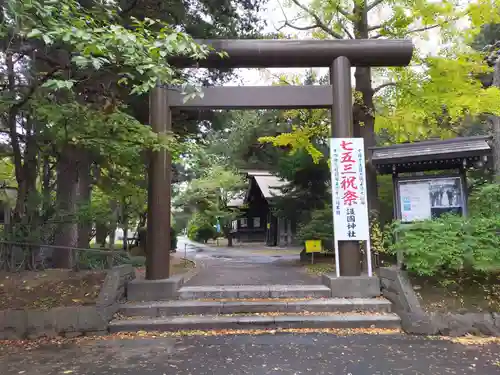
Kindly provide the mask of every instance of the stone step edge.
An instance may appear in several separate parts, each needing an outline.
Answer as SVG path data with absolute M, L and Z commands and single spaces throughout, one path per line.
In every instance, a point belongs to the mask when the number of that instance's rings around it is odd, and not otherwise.
M 301 284 L 295 284 L 291 285 L 281 284 L 257 285 L 249 285 L 224 285 L 202 286 L 182 286 L 178 291 L 193 291 L 206 292 L 229 291 L 252 290 L 258 291 L 271 290 L 284 290 L 288 289 L 299 290 L 330 290 L 327 286 L 320 284 L 309 284 L 305 285 Z
M 264 316 L 241 315 L 239 316 L 198 316 L 140 319 L 136 319 L 114 320 L 109 323 L 109 331 L 112 333 L 119 332 L 146 331 L 204 330 L 225 329 L 245 329 L 268 328 L 400 328 L 400 318 L 395 314 L 390 313 L 377 315 L 363 314 L 353 314 L 312 316 L 308 315 Z
M 296 312 L 300 311 L 321 312 L 337 312 L 362 311 L 391 312 L 391 302 L 385 299 L 371 299 L 355 298 L 351 299 L 341 298 L 325 298 L 323 299 L 315 299 L 304 301 L 277 301 L 272 299 L 265 301 L 236 301 L 232 302 L 220 301 L 210 301 L 182 300 L 142 303 L 126 303 L 121 305 L 119 310 L 120 314 L 127 316 L 161 316 L 191 314 L 216 314 L 268 312 Z
M 178 291 L 178 295 L 180 299 L 221 298 L 270 298 L 303 297 L 331 297 L 331 290 L 327 287 L 323 285 L 242 285 L 240 286 L 193 286 L 181 287 Z

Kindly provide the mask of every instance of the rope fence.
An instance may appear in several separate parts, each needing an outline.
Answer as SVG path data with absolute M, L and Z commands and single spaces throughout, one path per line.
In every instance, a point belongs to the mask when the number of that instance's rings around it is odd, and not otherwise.
M 11 241 L 0 241 L 0 270 L 12 272 L 18 272 L 24 270 L 43 270 L 50 267 L 53 256 L 54 250 L 64 250 L 71 252 L 71 256 L 74 264 L 73 269 L 78 270 L 83 268 L 92 269 L 108 269 L 118 264 L 130 261 L 130 254 L 126 251 L 101 248 L 100 249 L 71 247 L 54 245 Z

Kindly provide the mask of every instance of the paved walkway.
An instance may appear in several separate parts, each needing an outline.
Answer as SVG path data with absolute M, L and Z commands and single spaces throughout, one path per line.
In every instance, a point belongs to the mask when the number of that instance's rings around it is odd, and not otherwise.
M 500 346 L 494 345 L 481 347 L 465 346 L 445 341 L 396 335 L 392 336 L 356 336 L 340 337 L 324 334 L 278 334 L 274 335 L 261 335 L 221 336 L 147 339 L 143 338 L 88 341 L 78 344 L 44 347 L 28 352 L 10 353 L 0 358 L 0 375 L 58 375 L 62 374 L 83 375 L 163 375 L 168 374 L 185 375 L 238 375 L 242 374 L 257 375 L 307 374 L 362 375 L 411 375 L 415 374 L 434 375 L 492 375 L 500 373 L 499 360 Z
M 273 249 L 258 247 L 254 249 L 246 247 L 242 249 L 237 247 L 231 248 L 217 248 L 195 243 L 180 237 L 177 256 L 183 256 L 186 248 L 188 257 L 196 261 L 199 267 L 199 272 L 186 284 L 190 286 L 215 285 L 262 285 L 271 284 L 294 285 L 307 285 L 320 284 L 321 280 L 318 276 L 307 274 L 304 267 L 299 264 L 299 250 Z

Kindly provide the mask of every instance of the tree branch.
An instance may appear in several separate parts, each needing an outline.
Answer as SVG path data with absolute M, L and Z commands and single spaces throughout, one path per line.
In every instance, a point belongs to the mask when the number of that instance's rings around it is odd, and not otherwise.
M 320 27 L 316 24 L 315 24 L 307 26 L 302 26 L 304 27 L 294 25 L 292 24 L 287 20 L 285 20 L 284 24 L 279 28 L 276 30 L 279 31 L 285 27 L 290 27 L 296 30 L 303 31 L 314 29 Z
M 380 25 L 372 26 L 368 27 L 368 32 L 371 32 L 379 29 L 383 27 L 385 25 L 381 24 L 378 24 Z
M 340 2 L 339 1 L 335 8 L 335 10 L 343 16 L 349 19 L 351 19 L 352 15 L 347 11 L 340 6 Z
M 371 4 L 370 4 L 366 7 L 366 11 L 368 12 L 379 5 L 383 3 L 386 0 L 376 0 Z
M 391 87 L 393 87 L 397 86 L 397 83 L 393 82 L 388 82 L 383 84 L 373 89 L 373 95 L 374 95 L 381 90 L 387 87 L 393 86 Z
M 414 33 L 421 32 L 429 30 L 434 29 L 443 25 L 444 24 L 435 24 L 433 25 L 432 25 L 420 28 L 409 30 L 405 33 L 408 34 Z
M 293 3 L 308 14 L 308 15 L 312 17 L 316 23 L 318 28 L 319 28 L 331 36 L 337 39 L 343 39 L 343 36 L 335 32 L 330 28 L 322 21 L 318 15 L 311 11 L 297 0 L 292 0 Z
M 409 35 L 415 33 L 431 30 L 442 26 L 451 22 L 455 21 L 459 19 L 458 17 L 454 17 L 449 20 L 447 20 L 444 22 L 418 28 L 414 29 L 407 30 L 404 35 Z M 377 39 L 383 36 L 384 35 L 379 34 L 371 38 L 373 39 Z
M 120 16 L 123 16 L 130 12 L 133 8 L 135 8 L 138 2 L 138 0 L 132 0 L 130 4 L 129 4 L 125 7 L 119 12 Z
M 28 91 L 21 100 L 12 105 L 12 110 L 17 110 L 24 106 L 27 103 L 38 87 L 42 86 L 45 83 L 50 79 L 60 70 L 59 67 L 55 67 L 57 68 L 54 68 L 46 74 L 40 79 L 39 79 L 37 83 L 32 85 Z
M 350 33 L 350 32 L 345 25 L 341 25 L 343 31 L 344 31 L 348 38 L 353 39 L 355 39 L 353 35 L 353 34 Z

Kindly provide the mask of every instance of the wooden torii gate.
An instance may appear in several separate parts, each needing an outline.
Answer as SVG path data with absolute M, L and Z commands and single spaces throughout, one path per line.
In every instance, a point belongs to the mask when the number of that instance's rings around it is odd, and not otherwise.
M 413 55 L 413 45 L 411 40 L 367 40 L 197 40 L 198 44 L 209 45 L 215 50 L 204 59 L 196 61 L 189 58 L 177 57 L 170 61 L 173 66 L 180 68 L 293 68 L 330 67 L 330 85 L 314 86 L 267 86 L 245 87 L 212 87 L 204 88 L 204 98 L 197 97 L 184 103 L 181 92 L 164 86 L 158 86 L 150 92 L 150 123 L 153 131 L 161 134 L 172 130 L 171 108 L 194 109 L 272 109 L 327 108 L 331 109 L 331 127 L 332 137 L 345 138 L 353 135 L 351 67 L 407 66 Z M 146 280 L 167 279 L 170 275 L 169 259 L 171 200 L 171 158 L 166 150 L 151 153 L 149 165 Z M 358 276 L 360 272 L 360 259 L 359 243 L 352 241 L 339 242 L 340 266 L 340 275 L 345 276 Z M 222 57 L 215 52 L 226 52 L 229 57 Z

